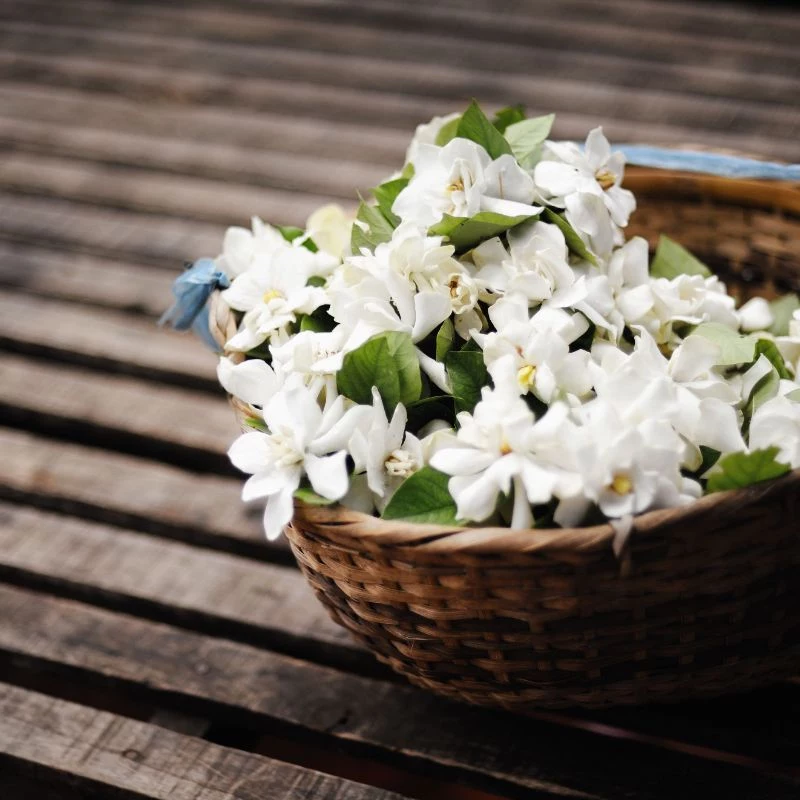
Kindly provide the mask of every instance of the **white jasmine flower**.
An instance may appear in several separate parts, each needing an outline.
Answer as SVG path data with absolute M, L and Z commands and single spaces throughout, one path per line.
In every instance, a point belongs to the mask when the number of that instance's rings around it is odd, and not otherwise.
M 450 114 L 442 116 L 435 116 L 427 123 L 423 123 L 417 126 L 414 134 L 407 150 L 405 162 L 416 166 L 420 146 L 425 145 L 435 145 L 436 139 L 443 127 L 447 124 L 461 116 L 457 111 Z
M 419 438 L 406 431 L 407 413 L 403 404 L 397 404 L 390 423 L 387 417 L 380 394 L 373 388 L 373 404 L 371 418 L 354 431 L 349 444 L 349 449 L 354 461 L 357 472 L 366 471 L 368 487 L 375 495 L 375 503 L 379 511 L 383 510 L 393 494 L 403 481 L 423 466 L 423 449 Z
M 740 307 L 737 312 L 739 319 L 740 329 L 745 332 L 762 331 L 770 327 L 773 323 L 774 317 L 770 309 L 769 303 L 763 298 L 759 297 L 754 297 L 749 300 Z
M 270 433 L 252 432 L 243 434 L 230 447 L 229 456 L 235 467 L 252 475 L 245 484 L 242 495 L 245 501 L 267 497 L 264 519 L 265 530 L 269 539 L 276 539 L 291 519 L 293 511 L 293 496 L 305 472 L 315 493 L 331 500 L 340 500 L 348 490 L 347 458 L 346 446 L 353 432 L 369 413 L 369 408 L 357 406 L 346 409 L 344 397 L 338 397 L 323 414 L 313 395 L 303 388 L 296 388 L 273 396 L 264 408 L 263 416 Z
M 260 258 L 249 270 L 239 275 L 221 296 L 233 309 L 245 312 L 239 332 L 227 344 L 228 349 L 246 352 L 261 344 L 275 333 L 297 320 L 297 314 L 308 314 L 327 301 L 324 289 L 305 285 L 312 274 L 315 264 L 319 263 L 312 253 L 304 248 L 287 247 L 278 250 L 269 257 Z
M 624 228 L 636 205 L 633 194 L 620 186 L 624 175 L 624 156 L 619 152 L 612 154 L 608 141 L 599 127 L 592 130 L 587 137 L 584 150 L 572 142 L 547 142 L 541 159 L 534 169 L 534 180 L 537 188 L 550 203 L 569 208 L 569 199 L 581 195 L 592 195 L 600 199 L 614 223 Z M 576 215 L 577 206 L 573 206 L 572 213 L 578 223 L 576 227 L 587 232 L 582 215 Z M 596 217 L 596 210 L 587 208 L 586 213 Z
M 266 224 L 257 217 L 252 217 L 251 230 L 236 226 L 228 228 L 224 236 L 222 253 L 215 259 L 217 267 L 232 279 L 239 275 L 248 271 L 257 261 L 271 257 L 276 251 L 287 248 L 288 244 L 278 229 Z
M 458 415 L 460 427 L 454 447 L 441 449 L 431 457 L 431 465 L 452 477 L 447 485 L 456 503 L 459 518 L 476 521 L 485 520 L 494 513 L 501 494 L 515 493 L 511 527 L 517 529 L 532 527 L 533 517 L 530 505 L 549 502 L 559 479 L 555 471 L 542 464 L 530 450 L 529 441 L 534 424 L 534 416 L 522 399 L 515 393 L 484 388 L 481 401 L 476 405 L 473 414 L 463 412 Z
M 426 144 L 419 145 L 414 163 L 415 172 L 408 185 L 400 192 L 391 209 L 405 221 L 411 221 L 426 229 L 440 220 L 444 214 L 459 217 L 471 217 L 483 210 L 507 215 L 536 214 L 542 209 L 532 206 L 534 186 L 531 178 L 510 155 L 504 155 L 493 161 L 484 148 L 470 140 L 456 138 L 443 147 Z
M 313 241 L 319 249 L 332 256 L 339 262 L 350 250 L 351 232 L 354 218 L 352 214 L 346 213 L 342 207 L 337 204 L 329 204 L 319 208 L 308 217 L 306 224 L 307 237 Z
M 800 376 L 800 310 L 793 311 L 793 316 L 789 323 L 789 331 L 787 336 L 781 336 L 775 337 L 776 343 L 787 365 L 792 371 L 796 377 Z
M 217 369 L 218 380 L 227 393 L 239 399 L 252 406 L 263 408 L 281 387 L 282 383 L 281 379 L 267 363 L 258 359 L 247 360 L 235 365 L 228 357 L 222 356 L 219 361 Z
M 751 451 L 775 446 L 780 450 L 776 460 L 795 469 L 800 468 L 800 403 L 789 399 L 784 395 L 779 395 L 764 403 L 755 410 L 751 419 L 749 433 L 749 443 Z

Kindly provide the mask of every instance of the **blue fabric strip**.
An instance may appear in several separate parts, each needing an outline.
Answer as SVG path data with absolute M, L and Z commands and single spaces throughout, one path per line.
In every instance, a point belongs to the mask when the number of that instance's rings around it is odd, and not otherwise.
M 689 171 L 734 178 L 745 178 L 800 182 L 800 164 L 783 164 L 721 154 L 676 150 L 640 145 L 623 145 L 612 148 L 623 153 L 628 164 L 658 168 Z

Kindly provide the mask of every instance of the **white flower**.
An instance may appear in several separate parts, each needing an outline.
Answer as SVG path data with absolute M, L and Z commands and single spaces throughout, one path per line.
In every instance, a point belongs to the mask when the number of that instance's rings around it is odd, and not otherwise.
M 789 323 L 789 331 L 787 336 L 780 336 L 774 338 L 780 351 L 788 366 L 793 372 L 796 377 L 800 377 L 800 309 L 793 312 L 793 316 Z
M 307 238 L 312 239 L 319 249 L 332 256 L 339 261 L 349 252 L 351 233 L 353 222 L 353 216 L 346 213 L 342 207 L 337 204 L 329 204 L 319 208 L 308 217 L 306 224 Z
M 534 168 L 534 179 L 537 189 L 552 203 L 566 207 L 570 213 L 570 198 L 575 198 L 579 195 L 590 195 L 600 198 L 615 224 L 624 227 L 636 205 L 633 194 L 620 186 L 624 175 L 624 156 L 619 152 L 612 154 L 607 140 L 600 128 L 595 128 L 588 135 L 584 150 L 570 142 L 559 143 L 547 141 L 541 161 Z M 587 230 L 579 218 L 576 228 Z M 575 217 L 576 206 L 571 209 Z
M 216 266 L 232 279 L 249 270 L 257 260 L 270 257 L 276 251 L 287 248 L 287 243 L 283 236 L 278 229 L 266 224 L 257 217 L 252 217 L 252 230 L 240 227 L 231 227 L 227 229 L 223 242 L 223 250 L 216 260 Z
M 222 356 L 218 364 L 217 371 L 218 380 L 227 393 L 257 408 L 263 408 L 281 387 L 282 381 L 275 373 L 271 366 L 259 359 L 250 359 L 235 365 L 227 356 Z
M 308 314 L 327 301 L 324 289 L 306 285 L 320 259 L 305 248 L 286 247 L 277 250 L 269 257 L 260 258 L 249 270 L 239 275 L 221 296 L 233 309 L 245 312 L 240 329 L 227 343 L 228 349 L 246 352 L 256 347 L 296 320 L 298 314 Z
M 354 432 L 349 443 L 349 447 L 357 472 L 366 471 L 368 487 L 376 496 L 376 505 L 379 511 L 383 510 L 400 484 L 407 478 L 423 466 L 423 448 L 418 438 L 406 431 L 407 413 L 403 404 L 397 404 L 390 423 L 377 389 L 373 388 L 373 404 L 371 417 Z
M 436 139 L 443 127 L 447 124 L 460 117 L 458 111 L 444 116 L 434 116 L 429 122 L 418 125 L 407 150 L 405 162 L 408 164 L 416 165 L 420 146 L 425 145 L 435 145 Z
M 745 332 L 762 331 L 767 329 L 773 324 L 774 318 L 768 302 L 764 298 L 758 297 L 753 297 L 741 306 L 737 312 L 741 330 Z
M 779 451 L 777 460 L 788 465 L 793 469 L 800 468 L 800 402 L 793 401 L 781 394 L 765 402 L 755 410 L 751 419 L 749 433 L 749 445 L 752 451 L 776 446 Z
M 367 407 L 355 406 L 346 411 L 344 398 L 340 397 L 323 413 L 313 395 L 302 387 L 275 394 L 263 409 L 263 416 L 270 433 L 253 432 L 242 434 L 231 447 L 228 454 L 235 467 L 251 475 L 244 486 L 242 496 L 245 501 L 267 497 L 264 519 L 265 530 L 269 539 L 276 539 L 291 519 L 293 510 L 293 495 L 305 473 L 314 491 L 327 499 L 338 500 L 344 496 L 348 488 L 346 445 L 355 429 L 370 411 Z
M 542 209 L 532 206 L 534 186 L 531 178 L 510 155 L 504 155 L 493 161 L 484 148 L 470 140 L 456 138 L 443 147 L 427 144 L 419 145 L 414 163 L 415 172 L 408 185 L 400 192 L 391 210 L 405 221 L 411 221 L 426 229 L 440 220 L 444 214 L 459 217 L 471 217 L 483 210 L 507 215 L 536 214 Z
M 548 503 L 559 480 L 555 470 L 549 469 L 538 460 L 530 449 L 529 440 L 535 428 L 533 415 L 523 400 L 515 393 L 483 388 L 482 399 L 471 414 L 463 412 L 458 415 L 460 427 L 453 447 L 441 449 L 431 457 L 431 466 L 453 477 L 449 481 L 449 490 L 456 502 L 458 518 L 482 522 L 494 513 L 501 494 L 509 495 L 513 487 L 514 499 L 511 527 L 517 529 L 529 528 L 534 523 L 530 504 Z

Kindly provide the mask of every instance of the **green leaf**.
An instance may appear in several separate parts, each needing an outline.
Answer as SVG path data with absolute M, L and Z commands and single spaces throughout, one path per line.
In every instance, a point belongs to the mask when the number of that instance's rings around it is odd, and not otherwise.
M 458 253 L 462 253 L 493 237 L 497 236 L 518 225 L 534 219 L 537 215 L 520 215 L 511 217 L 493 212 L 480 212 L 471 218 L 455 217 L 445 214 L 441 220 L 428 230 L 431 235 L 446 236 Z
M 293 226 L 276 226 L 277 229 L 281 234 L 285 240 L 291 242 L 300 237 L 306 235 L 306 231 L 300 228 Z M 311 238 L 306 238 L 301 245 L 312 252 L 318 252 L 318 248 Z
M 261 432 L 268 432 L 267 426 L 263 419 L 253 416 L 249 416 L 245 418 L 245 423 L 248 427 Z
M 792 318 L 794 311 L 800 309 L 800 298 L 796 293 L 792 293 L 775 300 L 770 303 L 770 309 L 773 315 L 774 319 L 773 323 L 769 330 L 776 336 L 787 336 L 789 333 L 789 324 Z
M 457 411 L 472 411 L 481 398 L 481 389 L 489 383 L 488 372 L 485 365 L 482 351 L 451 351 L 447 356 L 445 362 L 447 372 L 450 379 L 454 398 Z
M 661 235 L 657 247 L 656 252 L 651 264 L 650 273 L 652 277 L 672 279 L 680 275 L 699 275 L 709 278 L 712 274 L 708 267 L 700 261 L 687 250 L 679 244 L 665 235 Z
M 329 332 L 333 330 L 336 325 L 335 321 L 329 314 L 326 307 L 317 309 L 311 314 L 303 315 L 300 320 L 300 331 Z
M 526 120 L 526 113 L 524 107 L 520 104 L 505 107 L 497 111 L 492 120 L 492 124 L 501 134 L 505 134 L 508 127 L 514 124 Z
M 800 388 L 792 391 L 786 394 L 785 397 L 794 402 L 800 402 Z
M 294 493 L 294 497 L 310 505 L 325 506 L 334 504 L 336 501 L 330 500 L 319 495 L 310 488 L 310 486 L 300 486 Z
M 454 324 L 449 316 L 441 325 L 436 335 L 435 357 L 437 361 L 444 362 L 446 355 L 452 350 L 455 336 Z
M 442 147 L 449 143 L 454 138 L 458 135 L 458 130 L 462 117 L 458 116 L 443 125 L 439 131 L 435 139 L 435 145 Z
M 757 483 L 777 478 L 789 472 L 791 467 L 776 460 L 779 450 L 776 446 L 765 449 L 753 451 L 749 453 L 735 453 L 724 456 L 718 463 L 719 470 L 709 477 L 707 485 L 707 492 L 712 493 L 745 487 Z
M 341 369 L 337 374 L 337 385 L 339 392 L 359 404 L 368 405 L 372 404 L 372 387 L 378 387 L 387 415 L 391 416 L 398 402 L 406 405 L 419 399 L 422 391 L 422 381 L 415 347 L 409 334 L 398 332 L 386 332 L 373 337 L 356 349 L 345 355 Z
M 356 221 L 352 226 L 351 241 L 351 251 L 355 254 L 360 254 L 361 249 L 365 247 L 372 252 L 377 245 L 390 240 L 394 231 L 394 227 L 377 206 L 369 206 L 362 200 L 359 206 Z M 357 223 L 362 221 L 366 226 L 366 231 Z
M 437 395 L 424 398 L 409 404 L 407 408 L 408 416 L 408 429 L 415 432 L 434 419 L 444 420 L 451 425 L 455 423 L 455 417 L 454 398 L 449 395 Z
M 549 135 L 555 118 L 554 114 L 548 115 L 517 122 L 509 126 L 505 131 L 505 136 L 512 150 L 513 154 L 521 165 L 526 168 L 531 168 L 539 161 L 543 144 Z
M 400 218 L 392 212 L 392 206 L 396 198 L 399 194 L 408 184 L 410 180 L 403 178 L 397 178 L 397 179 L 386 182 L 374 188 L 372 192 L 376 199 L 379 210 L 394 229 L 400 222 Z
M 448 490 L 449 476 L 430 467 L 423 467 L 403 482 L 397 490 L 383 511 L 382 518 L 390 520 L 404 520 L 421 524 L 458 525 L 456 505 Z
M 699 335 L 717 344 L 721 348 L 717 366 L 732 366 L 742 364 L 749 364 L 756 359 L 756 340 L 750 336 L 742 335 L 721 323 L 707 322 L 696 326 L 692 331 L 692 335 Z
M 762 354 L 770 361 L 781 379 L 787 379 L 791 380 L 793 376 L 786 366 L 785 361 L 776 343 L 770 339 L 762 338 L 756 340 L 754 361 Z
M 404 167 L 400 175 L 400 178 L 410 181 L 414 175 L 415 171 L 414 165 L 411 163 L 407 163 Z
M 471 140 L 484 147 L 492 159 L 496 159 L 505 154 L 512 154 L 511 147 L 503 136 L 482 111 L 476 101 L 473 100 L 468 109 L 462 116 L 457 129 L 457 136 L 463 138 Z
M 744 423 L 743 428 L 745 432 L 749 431 L 750 421 L 754 412 L 763 404 L 774 397 L 778 391 L 780 382 L 780 378 L 776 370 L 773 368 L 760 379 L 753 389 L 744 410 Z
M 718 450 L 702 445 L 699 448 L 702 458 L 701 464 L 696 473 L 699 476 L 703 476 L 719 459 L 721 454 Z
M 591 252 L 575 230 L 562 214 L 556 213 L 551 209 L 545 208 L 542 213 L 542 219 L 547 222 L 554 224 L 559 228 L 564 236 L 568 249 L 574 254 L 593 265 L 597 265 L 596 257 Z

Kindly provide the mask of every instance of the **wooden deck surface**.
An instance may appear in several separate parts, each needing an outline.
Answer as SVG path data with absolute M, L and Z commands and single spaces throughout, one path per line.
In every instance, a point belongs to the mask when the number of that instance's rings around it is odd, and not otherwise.
M 169 286 L 183 261 L 217 253 L 225 226 L 244 223 L 253 214 L 283 224 L 302 224 L 310 209 L 332 199 L 347 202 L 399 165 L 412 127 L 434 114 L 461 108 L 472 95 L 488 105 L 524 102 L 531 112 L 557 111 L 556 137 L 581 137 L 598 122 L 614 142 L 693 143 L 800 162 L 800 15 L 784 5 L 648 0 L 525 2 L 521 0 L 310 0 L 161 3 L 129 0 L 1 0 L 0 5 L 0 799 L 84 798 L 424 800 L 561 799 L 789 798 L 800 796 L 800 683 L 699 703 L 595 713 L 544 713 L 522 717 L 446 703 L 395 680 L 328 618 L 311 594 L 284 544 L 265 542 L 257 513 L 239 504 L 240 481 L 223 455 L 237 429 L 215 380 L 215 359 L 194 339 L 158 329 L 154 322 L 169 301 Z

